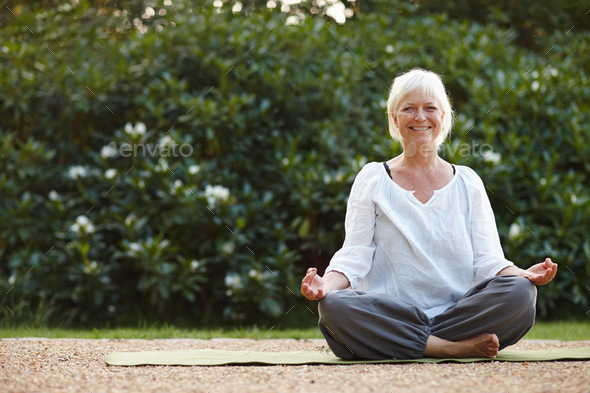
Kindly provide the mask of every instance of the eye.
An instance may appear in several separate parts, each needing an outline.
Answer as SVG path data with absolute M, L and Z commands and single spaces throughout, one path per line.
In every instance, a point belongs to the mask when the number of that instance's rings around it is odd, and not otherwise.
M 407 112 L 413 112 L 413 108 L 411 107 L 406 107 L 402 109 L 402 111 Z

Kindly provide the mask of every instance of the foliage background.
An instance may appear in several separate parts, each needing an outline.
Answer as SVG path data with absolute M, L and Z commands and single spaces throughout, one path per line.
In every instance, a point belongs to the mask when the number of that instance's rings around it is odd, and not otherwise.
M 550 256 L 561 265 L 557 279 L 539 290 L 539 316 L 546 318 L 587 318 L 590 307 L 589 173 L 590 73 L 588 14 L 583 2 L 518 4 L 508 1 L 483 2 L 476 8 L 469 2 L 347 1 L 347 23 L 338 23 L 328 15 L 329 4 L 320 1 L 270 9 L 261 1 L 229 2 L 117 1 L 58 1 L 29 5 L 6 2 L 0 11 L 0 147 L 0 323 L 58 324 L 79 326 L 136 324 L 141 320 L 201 326 L 229 324 L 306 325 L 317 319 L 315 306 L 298 295 L 299 280 L 310 265 L 324 269 L 343 240 L 344 207 L 354 177 L 365 162 L 385 160 L 401 152 L 388 136 L 385 110 L 388 88 L 396 74 L 418 66 L 442 73 L 458 115 L 452 135 L 440 153 L 447 161 L 474 167 L 487 185 L 507 258 L 525 268 Z

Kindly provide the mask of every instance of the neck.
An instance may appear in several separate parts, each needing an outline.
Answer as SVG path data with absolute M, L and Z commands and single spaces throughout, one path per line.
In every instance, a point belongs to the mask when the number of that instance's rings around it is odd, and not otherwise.
M 428 145 L 422 145 L 416 148 L 416 145 L 411 144 L 404 147 L 404 152 L 400 156 L 400 160 L 403 166 L 423 170 L 423 169 L 430 170 L 438 164 L 439 160 L 436 147 Z

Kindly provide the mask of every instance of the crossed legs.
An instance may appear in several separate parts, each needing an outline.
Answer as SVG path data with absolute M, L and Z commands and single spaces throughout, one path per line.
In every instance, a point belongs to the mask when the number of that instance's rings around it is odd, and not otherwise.
M 342 290 L 329 293 L 319 304 L 320 319 L 319 326 L 331 349 L 338 356 L 346 359 L 359 358 L 372 359 L 438 357 L 494 357 L 499 350 L 516 343 L 529 331 L 535 321 L 536 287 L 526 279 L 516 276 L 500 276 L 481 282 L 471 289 L 455 304 L 431 320 L 418 308 L 393 297 L 383 294 L 368 294 L 360 291 Z

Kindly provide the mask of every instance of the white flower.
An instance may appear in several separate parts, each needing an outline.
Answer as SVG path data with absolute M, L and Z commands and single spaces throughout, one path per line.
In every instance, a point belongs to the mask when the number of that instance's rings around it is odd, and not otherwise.
M 571 196 L 570 196 L 572 204 L 576 205 L 578 200 L 576 195 L 575 194 L 571 194 Z
M 228 200 L 230 194 L 228 189 L 222 186 L 218 185 L 213 186 L 207 185 L 205 189 L 204 195 L 207 200 L 208 206 L 215 207 L 218 202 L 224 202 Z
M 228 273 L 230 274 L 226 275 L 224 280 L 226 286 L 232 289 L 240 289 L 244 286 L 243 285 L 241 278 L 238 274 L 234 273 Z
M 126 226 L 130 226 L 131 224 L 137 220 L 137 216 L 134 214 L 130 214 L 125 218 L 125 222 L 124 220 Z
M 124 128 L 126 133 L 130 135 L 144 135 L 146 131 L 146 127 L 144 123 L 140 122 L 141 123 L 137 123 L 134 127 L 131 123 L 126 123 L 125 127 Z
M 344 24 L 346 21 L 345 5 L 341 2 L 338 2 L 326 8 L 326 14 L 334 19 L 337 23 L 342 24 Z
M 172 195 L 176 195 L 177 192 L 183 185 L 182 181 L 177 179 L 174 183 L 170 190 L 170 194 Z
M 520 225 L 516 223 L 513 223 L 510 227 L 508 237 L 513 240 L 519 236 L 522 232 L 522 229 Z
M 60 12 L 68 12 L 72 10 L 72 4 L 65 2 L 67 3 L 62 4 L 57 7 L 57 10 Z
M 48 195 L 49 199 L 53 201 L 58 201 L 60 200 L 60 196 L 59 195 L 55 190 L 51 190 Z
M 124 129 L 127 134 L 134 135 L 135 133 L 135 131 L 133 125 L 130 123 L 126 123 Z
M 160 147 L 170 146 L 174 146 L 175 144 L 174 140 L 170 137 L 170 136 L 166 135 L 161 138 L 160 139 L 158 143 Z
M 258 281 L 260 281 L 263 275 L 262 273 L 254 269 L 253 269 L 249 271 L 248 276 L 253 279 L 255 279 Z
M 68 173 L 70 177 L 70 178 L 75 179 L 82 177 L 86 177 L 88 173 L 87 169 L 85 167 L 81 166 L 74 166 L 69 168 Z
M 545 184 L 546 186 L 547 182 L 546 178 L 541 178 L 540 180 L 540 184 L 544 186 Z
M 538 91 L 540 86 L 540 83 L 537 81 L 533 81 L 532 86 L 531 84 L 531 89 L 534 91 Z
M 390 54 L 394 52 L 394 48 L 393 45 L 390 44 L 386 46 L 385 51 Z
M 494 153 L 493 151 L 487 150 L 483 153 L 483 157 L 484 161 L 494 163 L 492 164 L 496 165 L 500 162 L 501 156 L 499 153 Z
M 98 265 L 96 261 L 92 261 L 89 266 L 85 266 L 84 269 L 83 269 L 86 274 L 90 274 L 91 273 L 97 269 Z
M 116 155 L 117 152 L 116 143 L 115 141 L 111 142 L 107 145 L 102 148 L 100 153 L 102 158 L 110 158 Z
M 139 134 L 140 135 L 144 135 L 146 131 L 146 125 L 143 123 L 141 122 L 136 124 L 134 129 L 135 133 Z
M 197 270 L 200 266 L 199 261 L 197 260 L 192 260 L 190 266 L 190 271 L 193 272 Z
M 16 277 L 15 275 L 11 275 L 8 281 L 9 283 L 9 285 L 14 285 L 14 284 L 16 281 Z
M 222 253 L 226 255 L 232 254 L 235 248 L 234 244 L 231 242 L 227 242 L 222 245 Z
M 285 22 L 286 25 L 299 25 L 300 23 L 300 21 L 299 16 L 295 15 L 288 16 Z
M 73 230 L 78 233 L 82 232 L 82 231 L 86 233 L 93 233 L 95 229 L 92 223 L 85 215 L 82 215 L 77 217 L 72 229 Z
M 193 175 L 197 174 L 200 170 L 200 166 L 198 165 L 191 165 L 189 168 L 189 173 Z
M 111 168 L 104 172 L 104 174 L 105 178 L 110 180 L 114 178 L 117 174 L 117 170 L 113 168 Z
M 131 242 L 133 243 L 129 243 L 129 248 L 135 253 L 136 253 L 140 250 L 140 246 L 135 242 Z
M 160 157 L 158 161 L 158 163 L 155 168 L 156 171 L 161 173 L 162 172 L 166 172 L 168 169 L 167 161 L 164 158 Z
M 156 14 L 154 9 L 151 7 L 146 7 L 142 16 L 142 18 L 147 19 L 154 16 Z

